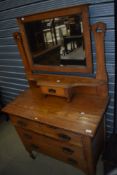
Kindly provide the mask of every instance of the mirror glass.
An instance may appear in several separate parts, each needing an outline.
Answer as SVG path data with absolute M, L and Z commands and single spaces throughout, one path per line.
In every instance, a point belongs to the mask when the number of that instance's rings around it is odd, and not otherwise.
M 69 65 L 78 66 L 76 65 L 82 66 L 86 66 L 86 58 L 85 53 L 83 33 L 82 17 L 79 13 L 78 15 L 72 15 L 60 17 L 56 17 L 54 18 L 41 20 L 30 22 L 25 22 L 24 27 L 26 32 L 28 43 L 33 64 L 36 65 L 55 65 L 60 66 Z

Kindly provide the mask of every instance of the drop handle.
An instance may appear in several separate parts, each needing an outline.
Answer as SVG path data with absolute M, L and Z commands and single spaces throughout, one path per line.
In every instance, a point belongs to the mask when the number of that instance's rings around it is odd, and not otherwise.
M 56 90 L 54 89 L 48 89 L 48 92 L 54 94 L 56 93 Z
M 61 133 L 57 135 L 59 136 L 59 138 L 64 141 L 67 141 L 72 140 L 70 139 L 72 138 L 67 135 Z
M 26 127 L 27 125 L 27 123 L 21 120 L 18 120 L 17 123 L 19 125 L 22 127 Z
M 65 147 L 63 147 L 62 149 L 64 153 L 71 154 L 75 153 L 74 152 L 72 149 Z
M 57 127 L 50 125 L 48 125 L 48 128 L 55 129 L 57 129 Z

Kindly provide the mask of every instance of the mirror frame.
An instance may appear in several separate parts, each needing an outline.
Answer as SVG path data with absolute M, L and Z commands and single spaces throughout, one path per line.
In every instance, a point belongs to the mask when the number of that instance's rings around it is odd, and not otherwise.
M 92 73 L 92 61 L 91 46 L 90 27 L 89 23 L 88 10 L 88 5 L 86 4 L 87 5 L 82 5 L 70 7 L 60 9 L 49 11 L 44 12 L 26 16 L 20 17 L 17 18 L 18 23 L 20 28 L 20 32 L 22 37 L 22 40 L 24 48 L 26 54 L 26 58 L 28 62 L 29 68 L 32 72 L 36 70 L 40 71 L 55 72 L 71 72 L 88 73 Z M 30 22 L 52 18 L 57 17 L 61 17 L 70 15 L 74 15 L 76 14 L 81 14 L 82 16 L 83 34 L 85 51 L 86 59 L 86 66 L 82 66 L 76 65 L 78 66 L 71 65 L 59 66 L 53 65 L 55 66 L 47 65 L 34 65 L 33 62 L 27 37 L 25 29 L 25 23 Z

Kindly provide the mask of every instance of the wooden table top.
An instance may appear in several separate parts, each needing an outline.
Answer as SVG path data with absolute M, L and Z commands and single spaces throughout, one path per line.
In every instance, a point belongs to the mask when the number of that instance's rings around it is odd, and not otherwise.
M 88 135 L 92 137 L 96 134 L 96 132 L 97 128 L 103 117 L 104 112 L 105 112 L 108 101 L 108 97 L 102 97 L 91 95 L 75 94 L 75 95 L 71 102 L 68 103 L 64 98 L 53 96 L 49 96 L 45 97 L 40 93 L 38 88 L 33 88 L 35 89 L 29 89 L 25 91 L 18 96 L 15 100 L 11 102 L 2 109 L 2 111 L 9 114 L 18 116 L 38 122 L 55 126 L 64 129 L 77 133 Z

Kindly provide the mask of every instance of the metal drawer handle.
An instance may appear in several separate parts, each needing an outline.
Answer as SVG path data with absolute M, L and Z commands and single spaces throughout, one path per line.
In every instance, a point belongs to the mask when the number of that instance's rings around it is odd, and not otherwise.
M 19 125 L 23 127 L 26 127 L 27 125 L 27 123 L 21 120 L 19 120 L 17 121 L 18 125 Z
M 49 125 L 46 127 L 53 129 L 57 129 L 57 127 Z
M 72 149 L 65 147 L 63 147 L 62 149 L 64 153 L 71 154 L 75 153 L 74 152 Z
M 61 138 L 59 139 L 62 139 L 63 141 L 67 141 L 72 140 L 70 139 L 72 138 L 67 135 L 61 133 L 57 135 Z
M 71 158 L 68 158 L 68 162 L 73 165 L 77 165 L 78 164 L 77 161 Z
M 32 139 L 32 136 L 27 133 L 24 133 L 24 137 L 28 139 Z
M 56 90 L 54 89 L 48 89 L 48 92 L 54 94 L 56 93 Z

